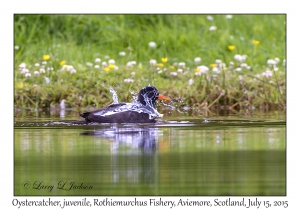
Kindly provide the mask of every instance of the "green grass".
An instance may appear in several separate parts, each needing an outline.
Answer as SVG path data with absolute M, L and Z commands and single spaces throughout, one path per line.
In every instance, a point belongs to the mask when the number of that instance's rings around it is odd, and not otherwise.
M 63 99 L 73 108 L 94 106 L 98 107 L 112 103 L 112 98 L 108 88 L 112 85 L 117 92 L 120 101 L 132 101 L 131 91 L 137 92 L 143 87 L 149 84 L 156 86 L 161 93 L 180 100 L 178 104 L 198 107 L 214 105 L 221 106 L 237 106 L 241 107 L 256 106 L 285 106 L 285 66 L 281 63 L 286 57 L 286 15 L 233 15 L 232 19 L 228 19 L 225 15 L 211 15 L 214 20 L 208 20 L 206 15 L 23 15 L 19 14 L 14 16 L 14 45 L 19 47 L 14 56 L 15 68 L 14 67 L 15 86 L 14 103 L 16 107 L 42 108 L 57 104 Z M 267 59 L 279 58 L 278 69 L 270 78 L 258 77 L 268 68 Z M 110 69 L 107 73 L 101 67 L 101 62 L 98 70 L 94 68 L 96 58 L 100 58 L 102 62 L 114 59 L 119 70 Z M 47 71 L 37 77 L 33 76 L 33 71 L 39 71 L 40 67 L 36 67 L 35 63 L 41 64 L 45 54 L 51 55 L 45 68 L 53 66 L 54 71 Z M 240 64 L 234 60 L 234 54 L 246 54 L 247 58 L 245 62 L 252 70 L 244 69 L 238 72 L 234 70 Z M 220 75 L 213 73 L 210 65 L 215 63 L 217 58 L 226 64 L 226 70 L 221 69 Z M 210 67 L 208 74 L 199 76 L 195 75 L 195 70 L 200 64 Z M 185 61 L 187 67 L 183 69 L 184 74 L 179 73 L 175 77 L 169 73 L 176 71 L 180 68 L 172 64 Z M 18 66 L 24 61 L 32 76 L 27 79 L 20 71 Z M 67 70 L 61 71 L 62 67 L 59 63 L 64 60 L 68 66 L 73 65 L 77 72 L 71 75 Z M 151 67 L 149 63 L 150 58 L 165 66 L 160 67 L 161 72 L 155 67 Z M 154 41 L 158 46 L 154 49 L 148 48 L 149 41 Z M 136 65 L 130 69 L 126 65 L 128 61 L 136 61 Z M 197 66 L 194 62 L 194 57 L 201 57 L 201 62 Z M 124 83 L 125 78 L 133 78 L 134 83 Z M 210 26 L 217 26 L 217 31 L 209 31 Z M 235 62 L 234 68 L 229 68 L 229 61 Z M 50 83 L 46 85 L 44 76 L 50 78 Z M 168 62 L 164 63 L 160 60 L 164 57 L 168 57 Z M 229 44 L 236 47 L 231 52 L 228 48 Z M 253 40 L 259 40 L 259 45 L 253 45 Z M 87 61 L 93 63 L 92 67 L 86 66 Z M 189 79 L 193 79 L 194 84 L 188 85 Z M 127 54 L 123 57 L 118 54 L 123 51 Z M 130 72 L 136 72 L 133 77 Z M 244 77 L 241 82 L 239 76 Z

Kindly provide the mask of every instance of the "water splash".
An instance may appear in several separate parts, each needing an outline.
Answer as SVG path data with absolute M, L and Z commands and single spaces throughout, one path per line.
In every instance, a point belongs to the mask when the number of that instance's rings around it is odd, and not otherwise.
M 171 100 L 171 104 L 168 104 L 163 101 L 160 101 L 160 102 L 164 107 L 168 107 L 171 111 L 177 110 L 176 111 L 182 114 L 186 113 L 187 111 L 187 110 L 178 108 L 178 102 L 182 102 L 178 100 Z M 173 103 L 174 102 L 177 104 L 173 105 Z
M 145 98 L 146 106 L 137 101 L 137 97 L 138 98 L 135 92 L 131 92 L 131 93 L 133 96 L 133 102 L 131 103 L 127 103 L 120 107 L 119 108 L 107 111 L 108 110 L 104 110 L 98 113 L 95 113 L 95 115 L 107 116 L 122 112 L 128 111 L 132 111 L 140 113 L 145 113 L 149 114 L 149 119 L 155 119 L 161 117 L 163 117 L 163 114 L 160 114 L 155 108 L 153 104 L 151 99 L 146 95 L 149 93 L 144 94 L 143 97 Z M 121 103 L 118 101 L 118 97 L 116 91 L 111 87 L 110 86 L 110 91 L 113 95 L 113 104 Z
M 112 111 L 106 112 L 107 113 L 95 114 L 96 115 L 107 116 L 118 113 L 128 111 L 132 111 L 140 113 L 145 113 L 149 114 L 149 119 L 154 119 L 159 117 L 163 117 L 163 114 L 158 113 L 158 112 L 156 109 L 149 105 L 148 104 L 145 106 L 142 104 L 138 102 L 134 102 L 130 103 L 127 103 L 119 108 Z
M 139 94 L 133 91 L 132 91 L 130 92 L 132 96 L 132 100 L 133 102 L 137 102 L 138 97 L 137 94 Z
M 115 104 L 119 103 L 117 94 L 115 90 L 111 87 L 110 86 L 110 91 L 113 95 L 113 104 Z

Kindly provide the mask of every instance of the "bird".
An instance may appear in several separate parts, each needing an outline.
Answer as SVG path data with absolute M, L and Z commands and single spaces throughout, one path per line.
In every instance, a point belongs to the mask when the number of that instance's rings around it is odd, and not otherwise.
M 158 90 L 153 86 L 148 85 L 139 91 L 138 95 L 137 100 L 130 103 L 123 103 L 125 102 L 117 103 L 113 103 L 108 106 L 104 108 L 93 111 L 80 114 L 79 115 L 84 118 L 86 123 L 96 122 L 99 123 L 155 123 L 157 118 L 163 116 L 157 112 L 156 107 L 156 102 L 159 98 L 159 100 L 165 100 L 170 101 L 170 98 L 160 94 Z

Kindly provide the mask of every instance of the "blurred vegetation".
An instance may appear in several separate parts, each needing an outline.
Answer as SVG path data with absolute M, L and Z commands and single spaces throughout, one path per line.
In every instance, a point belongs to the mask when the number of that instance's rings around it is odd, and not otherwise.
M 285 94 L 285 67 L 283 61 L 286 57 L 286 15 L 234 15 L 230 18 L 224 14 L 214 15 L 182 15 L 39 15 L 16 14 L 14 18 L 14 37 L 15 53 L 14 57 L 15 93 L 14 102 L 16 107 L 43 108 L 58 104 L 64 98 L 70 107 L 99 107 L 112 103 L 112 98 L 108 88 L 112 85 L 117 92 L 120 101 L 132 101 L 131 91 L 137 92 L 143 87 L 149 84 L 156 86 L 163 93 L 179 100 L 178 106 L 208 107 L 212 104 L 220 106 L 242 107 L 267 105 L 284 107 L 286 103 Z M 260 76 L 268 67 L 267 60 L 279 57 L 278 72 L 271 68 L 272 76 L 268 78 Z M 247 55 L 246 63 L 251 68 L 240 71 L 234 71 L 240 64 L 233 59 L 236 54 Z M 104 71 L 101 65 L 103 61 L 107 61 L 114 58 L 118 71 L 113 68 Z M 226 66 L 222 72 L 217 74 L 211 70 L 219 58 Z M 42 65 L 44 55 L 50 55 L 50 59 L 44 65 L 46 72 L 34 77 L 34 71 L 39 71 Z M 200 65 L 204 65 L 210 68 L 209 72 L 199 76 L 195 75 L 195 69 Z M 22 63 L 26 63 L 26 68 L 31 72 L 31 77 L 25 77 L 18 67 Z M 65 65 L 72 65 L 77 71 L 73 74 L 63 69 L 61 61 L 65 61 Z M 149 65 L 149 59 L 155 59 L 159 65 L 154 67 Z M 136 61 L 136 65 L 129 68 L 126 64 L 130 61 Z M 184 69 L 173 63 L 186 62 Z M 123 81 L 127 78 L 131 78 L 135 81 L 129 84 Z M 152 41 L 156 43 L 156 48 L 152 48 L 147 45 Z M 195 57 L 202 58 L 199 65 L 194 62 Z M 228 68 L 231 61 L 235 62 L 233 69 Z M 101 63 L 95 63 L 95 58 L 101 58 Z M 160 59 L 168 57 L 168 61 L 163 63 Z M 127 56 L 120 56 L 118 52 L 125 52 Z M 50 78 L 50 84 L 46 83 L 45 77 Z M 193 85 L 188 85 L 188 80 L 193 80 Z M 215 26 L 217 30 L 210 30 L 210 26 Z M 260 44 L 253 44 L 253 40 L 258 40 Z M 177 72 L 177 76 L 172 76 L 171 72 Z M 233 50 L 229 50 L 228 46 L 234 46 Z M 93 66 L 86 65 L 89 61 Z M 54 68 L 49 72 L 47 68 Z M 182 69 L 182 74 L 177 70 Z M 99 65 L 99 69 L 94 66 Z

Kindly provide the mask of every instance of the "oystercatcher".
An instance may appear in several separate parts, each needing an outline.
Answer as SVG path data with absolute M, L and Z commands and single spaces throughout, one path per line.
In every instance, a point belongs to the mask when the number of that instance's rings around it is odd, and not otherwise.
M 156 103 L 157 99 L 162 100 L 170 100 L 170 98 L 162 95 L 158 91 L 155 87 L 151 86 L 147 86 L 139 91 L 137 100 L 130 103 L 113 103 L 106 107 L 101 109 L 90 112 L 87 112 L 79 115 L 85 119 L 86 123 L 94 122 L 103 123 L 155 123 L 157 118 L 163 116 L 157 112 L 156 107 Z

